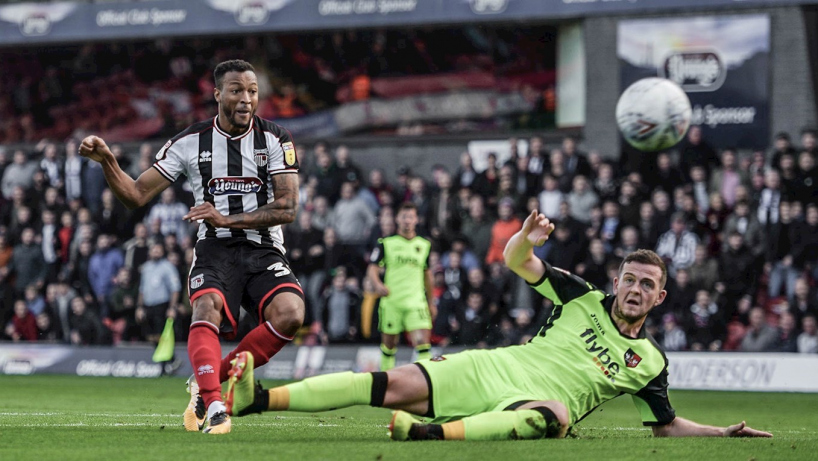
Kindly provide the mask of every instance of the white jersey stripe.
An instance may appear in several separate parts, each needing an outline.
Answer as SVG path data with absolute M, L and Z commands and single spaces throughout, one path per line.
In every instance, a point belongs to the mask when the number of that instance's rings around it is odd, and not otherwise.
M 213 178 L 228 177 L 227 137 L 222 136 L 218 136 L 214 133 L 212 145 L 213 149 L 212 156 L 212 164 Z M 228 199 L 229 195 L 226 194 L 214 195 L 215 208 L 223 215 L 229 215 L 229 206 Z M 218 238 L 228 238 L 232 236 L 230 229 L 224 228 L 216 228 L 216 234 Z

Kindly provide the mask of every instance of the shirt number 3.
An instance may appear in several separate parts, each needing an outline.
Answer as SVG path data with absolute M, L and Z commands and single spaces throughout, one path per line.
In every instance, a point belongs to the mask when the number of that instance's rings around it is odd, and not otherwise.
M 286 276 L 292 272 L 280 262 L 277 262 L 267 267 L 267 270 L 277 271 L 273 274 L 277 277 Z

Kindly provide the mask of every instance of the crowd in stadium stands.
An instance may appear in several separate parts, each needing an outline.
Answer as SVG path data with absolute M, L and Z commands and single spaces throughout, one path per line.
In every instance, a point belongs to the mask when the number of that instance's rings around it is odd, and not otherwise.
M 72 134 L 77 138 L 88 132 L 103 133 L 107 139 L 132 140 L 170 137 L 195 121 L 206 118 L 214 113 L 212 70 L 218 62 L 236 57 L 236 50 L 255 65 L 260 94 L 259 115 L 268 119 L 291 118 L 335 106 L 344 101 L 369 98 L 373 79 L 396 76 L 414 76 L 461 71 L 484 71 L 492 75 L 514 75 L 554 68 L 554 32 L 546 26 L 527 28 L 462 26 L 458 28 L 410 30 L 375 30 L 222 38 L 217 41 L 197 39 L 159 39 L 147 42 L 106 43 L 0 50 L 3 72 L 0 78 L 0 126 L 0 143 L 37 142 L 40 138 L 65 139 Z M 535 91 L 533 97 L 542 97 Z
M 388 182 L 384 171 L 362 169 L 345 145 L 300 147 L 301 178 L 300 209 L 296 222 L 284 228 L 288 257 L 304 288 L 309 313 L 298 341 L 316 344 L 377 340 L 375 298 L 364 276 L 369 254 L 379 238 L 395 232 L 395 208 L 406 200 L 416 204 L 420 213 L 419 231 L 434 242 L 430 261 L 439 313 L 433 325 L 433 343 L 488 347 L 522 343 L 537 333 L 553 306 L 505 268 L 501 251 L 525 214 L 536 208 L 557 223 L 553 236 L 536 254 L 553 265 L 575 273 L 608 292 L 622 257 L 636 248 L 653 248 L 668 262 L 668 299 L 649 316 L 648 329 L 667 350 L 718 350 L 817 352 L 818 198 L 815 131 L 805 130 L 795 146 L 786 133 L 779 133 L 771 150 L 746 156 L 710 148 L 695 126 L 674 155 L 623 155 L 621 163 L 609 163 L 597 152 L 582 153 L 571 137 L 549 150 L 538 137 L 530 138 L 527 156 L 516 156 L 517 139 L 509 139 L 513 157 L 502 165 L 490 154 L 486 171 L 474 171 L 471 155 L 464 153 L 456 171 L 437 166 L 430 177 L 419 176 L 406 167 L 398 168 L 395 182 Z M 75 140 L 64 144 L 38 143 L 36 152 L 0 151 L 0 310 L 4 337 L 16 341 L 62 341 L 81 345 L 156 340 L 167 316 L 176 317 L 177 338 L 185 339 L 190 316 L 185 287 L 196 229 L 182 219 L 193 197 L 181 180 L 146 207 L 127 212 L 108 190 L 99 165 L 78 157 Z M 122 167 L 135 176 L 150 166 L 156 147 L 146 143 L 133 155 L 126 155 L 115 145 Z

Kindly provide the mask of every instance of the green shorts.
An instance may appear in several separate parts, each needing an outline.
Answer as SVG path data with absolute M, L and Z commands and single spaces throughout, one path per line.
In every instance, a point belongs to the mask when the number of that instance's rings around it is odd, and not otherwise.
M 503 411 L 517 402 L 526 401 L 555 400 L 556 393 L 532 373 L 519 364 L 515 357 L 503 348 L 491 350 L 471 350 L 422 361 L 417 363 L 424 372 L 429 383 L 432 410 L 429 414 L 435 423 L 457 420 L 469 416 L 492 411 Z
M 428 308 L 426 304 L 404 305 L 394 302 L 389 302 L 387 298 L 382 298 L 379 307 L 379 331 L 385 334 L 397 335 L 405 331 L 413 331 L 418 330 L 431 329 L 432 324 Z

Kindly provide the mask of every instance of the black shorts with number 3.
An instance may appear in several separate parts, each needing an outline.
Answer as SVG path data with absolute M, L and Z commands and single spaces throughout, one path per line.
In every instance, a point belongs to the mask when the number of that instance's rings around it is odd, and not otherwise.
M 293 274 L 285 257 L 275 247 L 260 247 L 246 240 L 232 239 L 206 239 L 196 242 L 193 261 L 188 280 L 189 293 L 191 302 L 204 294 L 213 293 L 221 297 L 224 304 L 224 315 L 219 333 L 227 339 L 233 339 L 236 334 L 241 305 L 256 323 L 260 324 L 264 319 L 263 310 L 273 296 L 283 292 L 291 292 L 303 297 L 303 291 L 298 280 Z

